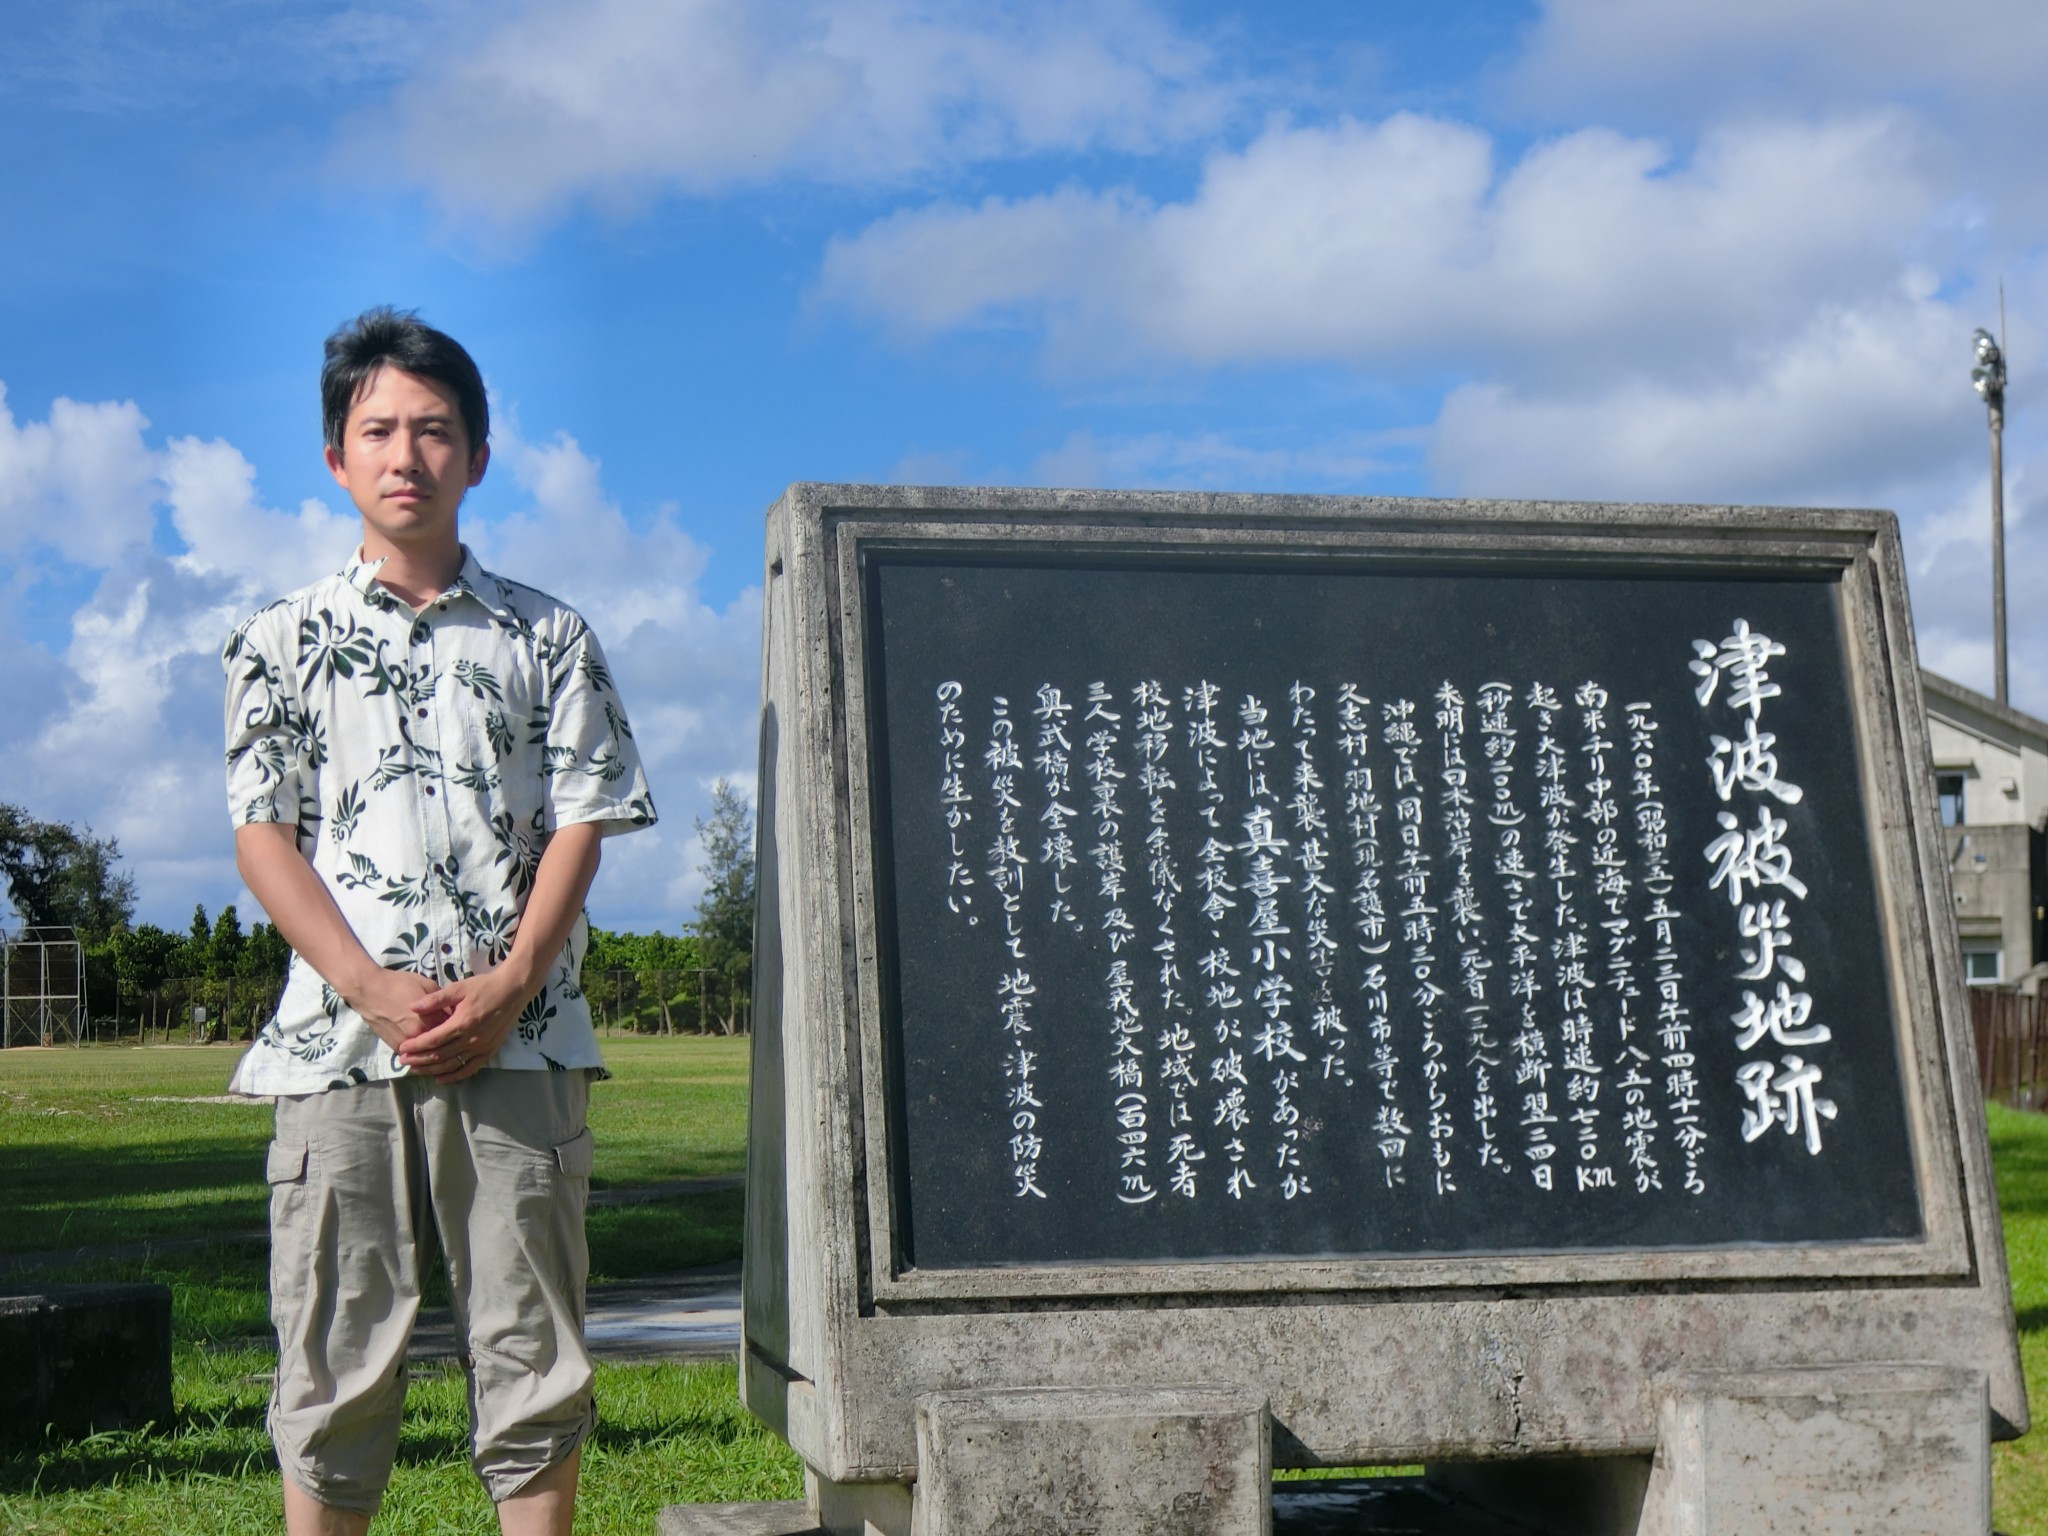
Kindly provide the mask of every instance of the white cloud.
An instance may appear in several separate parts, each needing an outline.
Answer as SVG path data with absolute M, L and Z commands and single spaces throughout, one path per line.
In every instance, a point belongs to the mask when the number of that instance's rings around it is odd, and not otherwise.
M 660 192 L 713 193 L 792 176 L 838 183 L 890 182 L 991 158 L 1097 149 L 1146 150 L 1214 126 L 1229 104 L 1205 53 L 1139 0 L 1051 4 L 1018 9 L 900 0 L 799 0 L 775 5 L 723 0 L 541 0 L 475 36 L 449 63 L 416 76 L 344 132 L 336 154 L 343 173 L 383 180 L 393 166 L 424 183 L 447 211 L 498 228 L 523 226 L 580 199 L 629 203 Z
M 339 567 L 360 535 L 354 516 L 311 499 L 292 512 L 266 507 L 255 491 L 255 469 L 233 445 L 182 437 L 155 451 L 142 438 L 146 423 L 133 406 L 59 404 L 48 422 L 0 423 L 0 484 L 55 510 L 20 525 L 62 532 L 74 557 L 100 573 L 96 591 L 72 614 L 68 637 L 53 647 L 0 626 L 0 700 L 9 751 L 0 755 L 0 798 L 117 837 L 140 889 L 141 916 L 182 926 L 192 904 L 246 899 L 235 874 L 220 775 L 221 644 L 231 626 L 261 602 Z M 710 782 L 723 775 L 750 786 L 755 768 L 759 602 L 752 590 L 719 611 L 698 596 L 705 555 L 667 512 L 636 529 L 603 493 L 598 464 L 567 437 L 536 446 L 513 428 L 499 433 L 497 463 L 509 466 L 527 496 L 517 511 L 465 529 L 481 558 L 576 603 L 597 626 L 625 691 L 664 822 L 655 829 L 611 842 L 592 904 L 600 922 L 675 930 L 690 917 L 698 887 L 693 818 L 708 809 Z M 165 555 L 149 539 L 156 504 L 167 505 L 184 551 Z M 88 452 L 104 456 L 100 481 L 69 457 Z M 34 579 L 31 567 L 15 565 L 13 581 Z
M 1822 294 L 1840 301 L 1897 285 L 1938 197 L 1916 168 L 1913 140 L 1883 113 L 1828 122 L 1755 125 L 1712 132 L 1684 159 L 1659 142 L 1589 128 L 1538 144 L 1501 172 L 1488 136 L 1466 125 L 1402 113 L 1379 122 L 1272 128 L 1243 150 L 1215 155 L 1188 201 L 1158 205 L 1127 191 L 1064 190 L 1041 196 L 904 210 L 828 247 L 817 296 L 915 336 L 971 324 L 1042 324 L 1057 359 L 1106 367 L 1181 360 L 1207 365 L 1328 360 L 1412 372 L 1500 359 L 1540 360 L 1550 373 L 1598 370 L 1647 351 L 1684 370 L 1805 318 Z
M 2048 95 L 2039 86 L 2048 69 L 2048 11 L 2032 0 L 1959 0 L 1936 6 L 1913 0 L 1675 0 L 1546 0 L 1525 52 L 1502 79 L 1499 102 L 1549 124 L 1600 121 L 1684 132 L 1744 118 L 1826 116 L 1886 103 L 1911 114 L 1926 155 L 1957 202 L 1952 218 L 1959 232 L 2010 257 L 2024 254 L 2048 232 L 2048 177 L 2036 148 L 2048 130 Z
M 203 442 L 190 437 L 172 441 L 165 453 L 161 477 L 173 524 L 188 551 L 174 563 L 193 574 L 231 578 L 242 595 L 279 594 L 297 589 L 335 568 L 361 536 L 358 519 L 309 497 L 293 515 L 263 507 L 255 493 L 255 469 L 237 449 L 222 441 Z
M 17 422 L 6 402 L 5 385 L 0 383 L 0 555 L 17 557 L 41 550 L 80 564 L 105 565 L 125 549 L 149 540 L 157 463 L 141 436 L 148 423 L 133 402 L 84 404 L 60 396 L 44 421 Z
M 1768 501 L 1871 499 L 1977 445 L 1982 436 L 1981 410 L 1967 390 L 1963 322 L 1948 304 L 1903 294 L 1863 310 L 1825 309 L 1793 336 L 1757 354 L 1740 374 L 1703 383 L 1658 372 L 1655 358 L 1588 389 L 1565 391 L 1549 384 L 1466 383 L 1451 389 L 1442 406 L 1431 454 L 1434 481 L 1457 494 L 1608 499 Z
M 1936 101 L 1945 116 L 1970 115 L 1973 106 L 2002 113 L 2026 109 L 2048 67 L 2048 12 L 2031 0 L 1951 0 L 1937 7 L 1910 0 L 1666 0 L 1649 7 L 1632 0 L 1543 0 L 1542 16 L 1512 74 L 1511 89 L 1523 99 L 1582 114 L 1596 104 L 1626 104 L 1667 119 L 1683 111 L 1719 118 L 1763 103 L 1817 108 L 1887 96 Z

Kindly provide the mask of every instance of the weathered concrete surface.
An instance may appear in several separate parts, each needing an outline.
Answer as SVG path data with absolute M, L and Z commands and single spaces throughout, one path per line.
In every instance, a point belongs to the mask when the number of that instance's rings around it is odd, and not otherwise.
M 1985 1383 L 1981 1372 L 1950 1367 L 1899 1366 L 1690 1377 L 1668 1385 L 1661 1401 L 1661 1441 L 1644 1509 L 1640 1536 L 1984 1536 L 1990 1529 L 1991 1481 Z
M 835 1451 L 827 1425 L 843 1426 L 857 1476 L 915 1477 L 914 1398 L 927 1391 L 968 1391 L 1026 1381 L 1054 1388 L 1215 1372 L 1223 1362 L 1272 1403 L 1275 1464 L 1370 1465 L 1540 1455 L 1649 1455 L 1659 1441 L 1658 1382 L 1705 1370 L 1767 1371 L 1784 1360 L 1787 1339 L 1799 1340 L 1805 1362 L 1826 1366 L 1932 1358 L 1976 1362 L 2010 1325 L 1981 1290 L 1895 1287 L 1847 1297 L 1833 1292 L 1755 1291 L 1733 1297 L 1677 1293 L 1352 1301 L 1321 1304 L 1139 1306 L 1062 1312 L 958 1313 L 863 1317 L 845 1329 L 837 1378 L 792 1392 L 791 1438 L 806 1457 Z
M 666 1506 L 657 1513 L 656 1536 L 824 1536 L 803 1500 L 756 1503 L 697 1504 Z
M 38 1436 L 47 1426 L 67 1435 L 169 1422 L 173 1411 L 171 1383 L 171 1298 L 169 1288 L 155 1284 L 109 1284 L 50 1287 L 35 1292 L 0 1294 L 0 1436 Z
M 835 1483 L 806 1469 L 807 1504 L 811 1516 L 823 1536 L 910 1536 L 913 1528 L 913 1489 L 907 1483 Z
M 1941 843 L 1924 766 L 1929 757 L 1896 523 L 1882 512 L 1672 508 L 809 485 L 794 487 L 770 516 L 764 590 L 760 920 L 743 1387 L 747 1403 L 840 1487 L 918 1476 L 914 1402 L 923 1395 L 1028 1384 L 1049 1389 L 1202 1380 L 1222 1371 L 1272 1402 L 1274 1460 L 1291 1465 L 1650 1454 L 1659 1441 L 1658 1381 L 1683 1374 L 1938 1359 L 1984 1371 L 1999 1438 L 2025 1430 L 2026 1408 Z M 986 1273 L 923 1272 L 896 1251 L 891 1205 L 870 772 L 863 751 L 861 550 L 872 542 L 973 537 L 1181 555 L 1201 543 L 1305 557 L 1485 559 L 1532 551 L 1613 565 L 1794 563 L 1838 578 L 1924 1216 L 1924 1240 L 1897 1244 L 1180 1265 L 1023 1266 Z
M 1004 1390 L 927 1396 L 918 1401 L 919 1476 L 912 1536 L 1267 1536 L 1271 1529 L 1270 1452 L 1266 1404 L 1258 1394 L 1232 1388 L 1194 1387 L 1171 1389 Z

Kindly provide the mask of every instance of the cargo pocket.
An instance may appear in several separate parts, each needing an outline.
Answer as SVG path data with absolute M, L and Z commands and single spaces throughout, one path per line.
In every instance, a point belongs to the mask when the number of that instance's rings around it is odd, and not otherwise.
M 308 1149 L 305 1145 L 273 1141 L 267 1148 L 266 1180 L 272 1186 L 303 1182 L 308 1162 Z
M 272 1317 L 281 1331 L 286 1330 L 291 1312 L 304 1287 L 303 1239 L 295 1234 L 306 1219 L 306 1192 L 310 1155 L 306 1144 L 274 1141 L 267 1147 L 266 1178 L 270 1191 Z
M 572 1138 L 554 1145 L 552 1149 L 558 1169 L 567 1176 L 587 1179 L 591 1175 L 594 1165 L 594 1137 L 587 1126 Z

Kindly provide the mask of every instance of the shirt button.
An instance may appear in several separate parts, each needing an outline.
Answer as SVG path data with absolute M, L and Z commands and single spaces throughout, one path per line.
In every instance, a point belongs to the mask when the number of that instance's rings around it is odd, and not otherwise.
M 436 792 L 436 787 L 430 784 L 424 787 L 424 792 L 426 796 L 431 797 L 435 796 Z
M 447 954 L 452 953 L 452 945 L 444 942 L 440 947 L 442 953 Z
M 416 710 L 417 718 L 423 719 L 427 718 L 429 712 L 426 708 L 422 707 Z

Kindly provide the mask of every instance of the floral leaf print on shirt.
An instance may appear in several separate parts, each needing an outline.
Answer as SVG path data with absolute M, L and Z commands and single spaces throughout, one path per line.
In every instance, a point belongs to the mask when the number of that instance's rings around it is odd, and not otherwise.
M 485 718 L 485 734 L 494 754 L 502 760 L 513 753 L 515 745 L 513 734 L 507 718 L 501 711 L 493 709 L 487 712 Z
M 613 833 L 652 821 L 654 810 L 603 650 L 577 614 L 544 593 L 490 575 L 466 555 L 460 578 L 426 610 L 389 599 L 372 564 L 358 563 L 252 616 L 224 645 L 229 803 L 237 820 L 297 823 L 298 844 L 364 948 L 380 962 L 447 982 L 489 967 L 509 954 L 549 836 L 557 827 L 594 823 Z M 275 1020 L 236 1069 L 237 1092 L 300 1093 L 406 1075 L 404 1063 L 296 957 Z M 588 930 L 578 922 L 494 1067 L 601 1069 L 589 1007 L 576 978 Z
M 502 962 L 510 953 L 519 926 L 519 912 L 509 908 L 476 909 L 469 924 L 469 935 L 473 944 L 494 964 Z
M 433 956 L 434 948 L 432 932 L 425 922 L 416 922 L 411 928 L 398 934 L 381 952 L 380 961 L 386 969 L 399 969 L 431 976 L 434 968 Z
M 335 883 L 348 890 L 375 889 L 384 879 L 376 865 L 369 857 L 359 852 L 351 851 L 348 856 L 347 864 L 336 869 L 334 875 Z
M 418 874 L 386 877 L 383 889 L 378 892 L 378 899 L 405 911 L 423 906 L 430 900 L 432 893 L 432 876 L 423 872 Z
M 354 833 L 363 814 L 364 806 L 360 779 L 347 785 L 337 799 L 334 810 L 329 819 L 329 834 L 336 843 L 345 843 Z
M 537 1043 L 547 1032 L 556 1015 L 556 1007 L 546 988 L 524 1006 L 517 1022 L 517 1031 L 521 1040 L 530 1044 Z
M 318 1063 L 333 1053 L 338 1041 L 338 1028 L 343 1002 L 330 986 L 322 984 L 319 1015 L 307 1026 L 292 1032 L 284 1047 L 292 1057 L 307 1063 Z
M 412 758 L 413 749 L 406 745 L 393 744 L 380 748 L 370 779 L 372 790 L 383 790 L 405 777 L 419 772 L 419 766 Z
M 532 840 L 520 832 L 510 812 L 501 812 L 491 818 L 490 827 L 497 846 L 493 864 L 507 866 L 503 877 L 508 879 L 516 898 L 522 901 L 531 890 L 540 855 L 538 838 L 544 838 L 544 831 Z
M 457 682 L 467 689 L 478 699 L 502 702 L 504 695 L 500 685 L 490 669 L 484 665 L 464 659 L 458 659 L 453 665 L 453 672 Z
M 316 770 L 325 763 L 328 757 L 326 738 L 321 715 L 316 711 L 309 709 L 299 715 L 295 723 L 297 740 L 300 747 L 305 767 Z
M 377 645 L 375 637 L 351 617 L 337 618 L 330 609 L 323 608 L 301 621 L 299 629 L 298 665 L 304 685 L 309 690 L 334 678 L 351 678 L 369 668 Z

